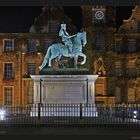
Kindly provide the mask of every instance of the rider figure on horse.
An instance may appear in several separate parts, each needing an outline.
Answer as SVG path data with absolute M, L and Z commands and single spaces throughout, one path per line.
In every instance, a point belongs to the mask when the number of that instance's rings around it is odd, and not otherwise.
M 67 48 L 68 46 L 69 53 L 72 53 L 72 49 L 73 45 L 71 38 L 76 36 L 77 35 L 70 36 L 68 32 L 66 30 L 66 24 L 62 23 L 61 26 L 61 28 L 59 32 L 59 35 L 62 39 L 63 44 L 64 43 Z

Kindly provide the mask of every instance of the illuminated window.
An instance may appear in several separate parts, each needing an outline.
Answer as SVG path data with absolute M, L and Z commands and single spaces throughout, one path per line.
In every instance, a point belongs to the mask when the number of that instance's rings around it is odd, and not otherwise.
M 129 60 L 127 64 L 127 70 L 129 77 L 133 77 L 137 76 L 138 73 L 135 67 L 135 60 Z
M 116 99 L 116 102 L 119 102 L 117 103 L 121 102 L 121 91 L 120 87 L 116 87 L 116 97 L 115 95 Z
M 12 98 L 13 92 L 13 88 L 9 86 L 10 87 L 4 87 L 4 105 L 12 105 Z
M 46 53 L 48 49 L 53 43 L 53 41 L 51 40 L 43 40 L 43 48 L 45 53 Z
M 135 96 L 134 92 L 135 94 L 135 89 L 133 88 L 128 88 L 128 95 L 127 99 L 128 97 L 128 102 L 135 102 Z
M 98 51 L 104 51 L 105 49 L 105 37 L 101 35 L 102 36 L 97 37 L 95 40 L 95 49 Z
M 14 63 L 5 63 L 4 66 L 4 79 L 10 79 L 14 77 L 13 64 Z
M 27 71 L 28 75 L 35 74 L 35 63 L 28 63 L 27 66 Z
M 136 50 L 136 39 L 129 39 L 128 46 L 128 52 L 135 52 Z
M 29 104 L 33 104 L 33 85 L 32 81 L 29 81 L 28 84 L 28 98 L 27 103 Z
M 121 61 L 116 61 L 115 64 L 115 72 L 116 76 L 122 76 L 123 74 L 121 65 Z
M 57 33 L 58 31 L 58 22 L 56 21 L 50 21 L 49 24 L 49 32 L 52 33 Z
M 32 39 L 31 40 L 27 40 L 27 51 L 28 53 L 32 53 L 36 52 L 37 48 L 36 50 L 37 43 L 36 40 Z
M 12 39 L 4 39 L 3 42 L 4 51 L 7 52 L 14 51 L 14 40 Z

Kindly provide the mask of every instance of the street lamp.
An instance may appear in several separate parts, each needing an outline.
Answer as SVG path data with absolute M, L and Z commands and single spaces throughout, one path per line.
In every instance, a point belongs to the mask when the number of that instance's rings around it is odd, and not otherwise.
M 3 110 L 0 110 L 0 120 L 4 120 L 6 114 L 5 110 L 1 109 Z

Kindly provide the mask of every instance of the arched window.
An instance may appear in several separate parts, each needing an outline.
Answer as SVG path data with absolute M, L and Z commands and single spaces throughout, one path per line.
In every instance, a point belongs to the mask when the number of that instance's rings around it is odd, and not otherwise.
M 95 42 L 95 50 L 100 51 L 104 51 L 105 49 L 105 38 L 102 34 L 101 36 L 96 37 Z

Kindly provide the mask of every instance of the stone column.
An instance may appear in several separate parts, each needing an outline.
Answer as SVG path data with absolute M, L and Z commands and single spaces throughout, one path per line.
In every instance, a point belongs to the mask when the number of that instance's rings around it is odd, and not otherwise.
M 34 104 L 36 104 L 40 102 L 40 82 L 35 80 L 34 83 Z

